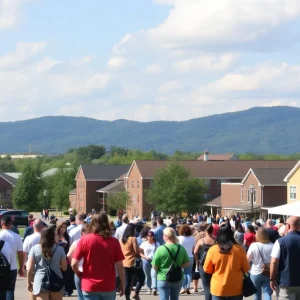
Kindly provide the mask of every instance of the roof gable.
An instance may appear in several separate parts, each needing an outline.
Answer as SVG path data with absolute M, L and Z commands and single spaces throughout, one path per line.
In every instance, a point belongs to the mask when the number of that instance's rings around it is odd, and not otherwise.
M 284 178 L 286 175 L 290 170 L 289 168 L 258 168 L 256 169 L 251 169 L 249 174 L 252 173 L 255 177 L 257 180 L 259 184 L 259 186 L 286 186 L 286 183 L 284 182 Z M 242 183 L 244 183 L 246 179 L 249 175 L 244 178 L 244 179 Z
M 298 162 L 287 175 L 284 179 L 285 182 L 288 182 L 293 175 L 297 172 L 300 167 L 300 161 L 298 161 Z
M 291 169 L 296 163 L 296 161 L 290 161 L 286 160 L 266 161 L 263 160 L 257 161 L 235 160 L 223 161 L 177 161 L 177 163 L 181 164 L 190 171 L 191 175 L 196 178 L 219 179 L 238 179 L 242 180 L 250 169 L 264 168 L 271 169 Z M 168 163 L 174 163 L 174 161 L 147 161 L 137 160 L 135 162 L 140 172 L 142 178 L 147 179 L 152 179 L 155 173 L 158 169 L 166 167 Z
M 82 171 L 86 181 L 107 180 L 114 180 L 118 178 L 123 174 L 128 172 L 130 166 L 128 165 L 96 165 L 82 164 L 79 169 L 76 177 L 76 179 L 78 175 L 81 168 Z
M 13 187 L 16 186 L 17 182 L 17 179 L 8 175 L 5 173 L 0 173 L 0 177 L 4 179 L 6 182 L 10 183 Z

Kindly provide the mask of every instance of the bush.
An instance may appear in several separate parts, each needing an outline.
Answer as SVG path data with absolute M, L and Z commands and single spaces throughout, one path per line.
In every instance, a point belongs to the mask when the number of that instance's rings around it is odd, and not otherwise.
M 73 209 L 73 216 L 76 216 L 77 214 L 77 213 L 76 209 Z
M 63 210 L 63 215 L 69 215 L 69 213 L 66 209 L 64 212 Z

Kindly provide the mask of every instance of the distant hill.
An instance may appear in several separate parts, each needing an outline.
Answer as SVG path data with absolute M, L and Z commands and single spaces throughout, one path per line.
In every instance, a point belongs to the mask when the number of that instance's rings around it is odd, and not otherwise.
M 228 152 L 239 153 L 251 152 L 260 153 L 269 153 L 288 154 L 300 152 L 300 108 L 290 107 L 259 107 L 243 111 L 210 116 L 181 122 L 158 121 L 145 123 L 125 120 L 103 121 L 81 117 L 45 117 L 22 121 L 0 123 L 0 153 L 21 153 L 28 152 L 29 144 L 34 152 L 53 154 L 62 153 L 71 148 L 91 144 L 100 144 L 109 147 L 113 145 L 132 149 L 149 150 L 153 149 L 161 152 L 172 153 L 176 150 L 200 152 L 207 149 L 212 153 L 224 153 Z

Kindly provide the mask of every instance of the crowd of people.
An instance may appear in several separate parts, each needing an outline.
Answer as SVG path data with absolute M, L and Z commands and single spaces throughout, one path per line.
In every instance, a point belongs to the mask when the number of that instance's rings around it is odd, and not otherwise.
M 57 223 L 57 219 L 52 219 L 48 225 L 41 219 L 34 219 L 30 214 L 23 241 L 14 231 L 10 216 L 3 216 L 1 220 L 0 244 L 1 257 L 5 257 L 10 267 L 9 276 L 9 284 L 0 290 L 0 300 L 14 300 L 14 292 L 17 276 L 27 277 L 29 299 L 46 300 L 50 299 L 59 300 L 64 296 L 71 296 L 76 289 L 79 300 L 93 299 L 116 299 L 116 291 L 127 299 L 140 299 L 141 288 L 146 285 L 148 295 L 158 296 L 162 300 L 177 300 L 181 294 L 199 293 L 199 280 L 201 280 L 205 300 L 233 299 L 238 300 L 243 298 L 243 275 L 248 273 L 256 289 L 255 300 L 271 299 L 273 292 L 277 293 L 279 299 L 300 299 L 300 277 L 298 273 L 300 265 L 300 218 L 291 216 L 285 223 L 282 219 L 251 222 L 249 218 L 238 214 L 226 217 L 196 214 L 183 220 L 174 216 L 165 218 L 159 217 L 153 219 L 150 224 L 137 218 L 130 221 L 126 214 L 119 216 L 115 222 L 110 221 L 105 212 L 94 212 L 88 216 L 78 214 L 63 222 Z

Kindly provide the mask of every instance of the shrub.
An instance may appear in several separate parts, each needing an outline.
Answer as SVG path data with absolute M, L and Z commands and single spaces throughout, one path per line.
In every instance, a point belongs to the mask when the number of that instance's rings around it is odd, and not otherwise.
M 69 215 L 69 213 L 66 209 L 64 212 L 63 210 L 63 215 Z

